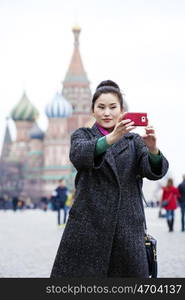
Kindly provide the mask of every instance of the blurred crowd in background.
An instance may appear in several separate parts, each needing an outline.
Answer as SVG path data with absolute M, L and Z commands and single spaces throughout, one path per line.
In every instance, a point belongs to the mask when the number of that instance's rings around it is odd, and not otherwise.
M 11 197 L 6 195 L 0 197 L 0 209 L 5 211 L 8 210 L 19 211 L 23 211 L 27 209 L 40 209 L 46 212 L 48 210 L 57 211 L 57 222 L 58 226 L 66 225 L 67 218 L 69 211 L 73 204 L 75 200 L 75 189 L 71 190 L 66 186 L 65 179 L 61 178 L 58 183 L 58 185 L 51 195 L 49 197 L 43 196 L 39 199 L 37 203 L 33 202 L 30 197 L 22 196 L 19 197 L 15 196 Z M 165 186 L 161 187 L 161 198 L 157 201 L 148 201 L 146 207 L 154 208 L 158 207 L 159 209 L 158 218 L 166 218 L 168 229 L 169 227 L 169 232 L 172 232 L 175 218 L 175 210 L 180 207 L 181 215 L 181 231 L 185 231 L 185 173 L 182 177 L 182 181 L 176 188 L 173 182 L 173 178 L 168 178 Z M 61 210 L 63 210 L 63 220 L 61 223 Z

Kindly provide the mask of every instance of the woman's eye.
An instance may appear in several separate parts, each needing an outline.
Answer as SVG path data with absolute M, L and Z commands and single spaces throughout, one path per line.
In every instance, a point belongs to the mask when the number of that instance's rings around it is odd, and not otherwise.
M 110 108 L 113 109 L 117 107 L 115 106 L 113 107 Z

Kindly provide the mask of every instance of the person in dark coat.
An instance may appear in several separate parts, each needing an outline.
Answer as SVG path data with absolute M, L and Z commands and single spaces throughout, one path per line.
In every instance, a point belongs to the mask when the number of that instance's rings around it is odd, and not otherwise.
M 183 176 L 183 181 L 178 185 L 178 189 L 180 193 L 180 196 L 178 198 L 178 202 L 180 206 L 181 210 L 181 231 L 184 231 L 185 229 L 185 173 Z
M 13 196 L 12 201 L 12 205 L 13 211 L 16 211 L 17 210 L 18 202 L 19 200 L 17 196 Z
M 61 223 L 61 208 L 64 212 L 63 224 L 65 224 L 66 223 L 67 213 L 65 209 L 65 204 L 67 199 L 68 193 L 68 189 L 65 184 L 65 181 L 62 177 L 59 181 L 59 186 L 55 189 L 54 194 L 54 200 L 57 213 L 57 222 L 60 227 Z
M 146 127 L 144 136 L 131 132 L 134 128 L 134 121 L 121 119 L 125 112 L 122 94 L 118 85 L 110 79 L 99 84 L 92 99 L 92 112 L 96 121 L 92 128 L 83 127 L 76 130 L 71 137 L 70 159 L 77 171 L 75 182 L 75 201 L 69 212 L 69 216 L 54 262 L 51 272 L 51 277 L 100 277 L 104 278 L 111 277 L 149 277 L 148 265 L 144 240 L 144 212 L 141 206 L 140 197 L 136 177 L 137 175 L 153 180 L 161 179 L 166 173 L 168 169 L 168 162 L 162 153 L 157 147 L 154 128 L 150 126 Z M 134 142 L 135 152 L 130 148 L 131 142 Z
M 48 203 L 49 201 L 47 197 L 46 196 L 42 196 L 40 201 L 41 203 L 41 208 L 44 209 L 42 210 L 46 212 L 48 208 Z

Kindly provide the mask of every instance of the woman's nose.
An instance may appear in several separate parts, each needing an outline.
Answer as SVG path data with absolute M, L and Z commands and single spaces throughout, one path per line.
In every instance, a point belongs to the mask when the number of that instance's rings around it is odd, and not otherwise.
M 105 109 L 104 114 L 106 116 L 110 115 L 110 110 L 109 109 Z

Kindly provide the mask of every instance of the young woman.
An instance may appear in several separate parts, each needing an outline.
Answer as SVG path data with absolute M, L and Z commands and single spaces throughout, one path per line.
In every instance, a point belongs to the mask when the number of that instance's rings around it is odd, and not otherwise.
M 181 196 L 179 191 L 178 188 L 175 187 L 173 183 L 173 179 L 171 178 L 169 178 L 165 187 L 163 187 L 162 197 L 161 202 L 161 206 L 165 208 L 166 210 L 166 214 L 167 224 L 170 232 L 172 232 L 173 231 L 175 214 L 174 212 L 177 207 L 177 199 Z
M 148 277 L 148 267 L 144 239 L 144 215 L 140 201 L 140 195 L 136 180 L 138 174 L 151 180 L 156 180 L 162 178 L 168 170 L 168 162 L 156 145 L 156 137 L 153 127 L 146 127 L 146 133 L 143 137 L 134 133 L 129 133 L 135 128 L 130 119 L 122 120 L 124 113 L 123 99 L 118 85 L 110 80 L 99 83 L 92 100 L 92 112 L 97 122 L 90 128 L 79 128 L 72 134 L 71 139 L 70 159 L 77 170 L 75 185 L 76 190 L 74 203 L 69 213 L 69 218 L 61 240 L 50 277 Z M 132 141 L 136 150 L 134 152 L 130 146 Z

